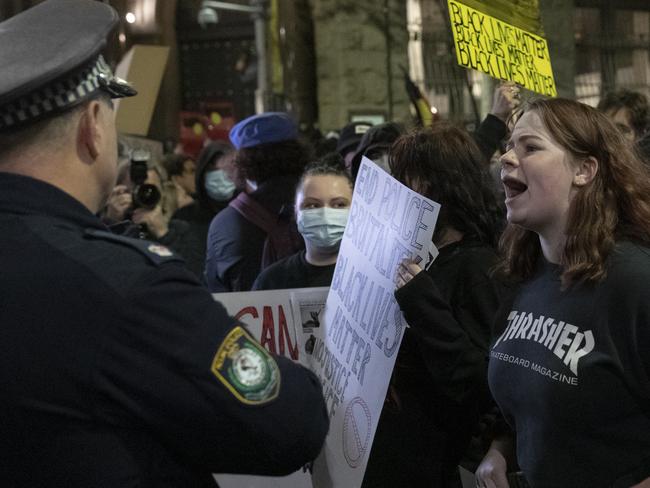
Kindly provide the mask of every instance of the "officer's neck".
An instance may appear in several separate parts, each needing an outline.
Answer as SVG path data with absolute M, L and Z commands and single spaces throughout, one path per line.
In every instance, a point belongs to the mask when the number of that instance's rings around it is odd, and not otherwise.
M 83 163 L 75 156 L 66 156 L 64 151 L 52 151 L 46 154 L 41 150 L 28 150 L 16 152 L 0 161 L 0 171 L 22 175 L 42 181 L 58 188 L 76 199 L 93 213 L 99 212 L 104 205 L 104 198 L 94 183 L 97 179 L 93 174 L 98 168 Z

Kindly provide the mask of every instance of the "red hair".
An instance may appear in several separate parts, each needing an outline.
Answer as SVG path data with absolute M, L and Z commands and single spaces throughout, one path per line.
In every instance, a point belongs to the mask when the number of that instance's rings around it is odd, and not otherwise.
M 650 174 L 633 149 L 608 118 L 596 109 L 572 100 L 556 98 L 536 100 L 528 103 L 522 112 L 535 111 L 554 140 L 576 159 L 595 158 L 598 163 L 598 170 L 593 180 L 579 190 L 571 202 L 565 231 L 567 238 L 560 263 L 563 267 L 562 282 L 565 287 L 578 282 L 586 281 L 597 282 L 606 277 L 606 261 L 617 240 L 630 240 L 650 245 Z M 508 276 L 523 281 L 533 275 L 536 262 L 541 253 L 539 239 L 536 234 L 515 224 L 508 224 L 499 243 L 504 258 L 500 267 Z

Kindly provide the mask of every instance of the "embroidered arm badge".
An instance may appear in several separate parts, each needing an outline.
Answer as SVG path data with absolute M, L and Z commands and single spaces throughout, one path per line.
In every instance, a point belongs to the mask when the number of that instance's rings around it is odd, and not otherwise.
M 221 344 L 212 361 L 211 371 L 224 386 L 242 403 L 252 405 L 260 405 L 274 400 L 278 395 L 280 388 L 280 371 L 273 357 L 240 325 L 231 330 Z

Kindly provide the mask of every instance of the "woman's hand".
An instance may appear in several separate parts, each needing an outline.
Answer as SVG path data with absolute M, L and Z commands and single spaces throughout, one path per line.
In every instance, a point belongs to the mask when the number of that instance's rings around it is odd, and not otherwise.
M 179 183 L 173 182 L 176 198 L 176 204 L 177 208 L 181 208 L 190 204 L 194 202 L 194 198 L 190 195 L 187 192 Z
M 408 259 L 404 259 L 399 265 L 396 274 L 395 280 L 396 288 L 398 289 L 402 287 L 422 271 L 422 268 L 412 260 Z
M 106 218 L 114 222 L 118 222 L 124 220 L 126 211 L 129 209 L 132 203 L 132 198 L 131 193 L 125 185 L 117 185 L 112 190 L 107 202 L 105 214 Z
M 495 90 L 493 98 L 493 105 L 490 113 L 497 117 L 505 123 L 507 123 L 508 119 L 512 113 L 520 104 L 519 91 L 519 87 L 513 82 L 502 82 Z
M 506 474 L 507 470 L 507 462 L 502 450 L 495 446 L 494 441 L 476 471 L 476 484 L 477 488 L 509 488 Z

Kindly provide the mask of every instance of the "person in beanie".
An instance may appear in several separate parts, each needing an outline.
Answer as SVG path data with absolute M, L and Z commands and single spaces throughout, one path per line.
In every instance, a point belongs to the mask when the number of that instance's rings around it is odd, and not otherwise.
M 348 124 L 341 129 L 340 135 L 337 144 L 336 150 L 344 159 L 349 172 L 351 167 L 352 159 L 356 153 L 358 145 L 366 132 L 372 127 L 372 123 L 363 121 L 356 121 Z
M 364 156 L 371 160 L 385 171 L 390 174 L 390 170 L 388 158 L 389 149 L 392 145 L 402 134 L 405 130 L 399 124 L 392 122 L 389 122 L 373 126 L 364 134 L 359 143 L 350 165 L 351 175 L 355 181 Z
M 0 24 L 0 235 L 1 342 L 0 347 L 0 486 L 8 488 L 128 488 L 215 488 L 213 473 L 289 474 L 317 457 L 328 429 L 328 418 L 319 380 L 311 372 L 289 360 L 269 354 L 209 293 L 187 269 L 181 259 L 162 244 L 111 234 L 98 217 L 117 178 L 117 137 L 112 99 L 136 94 L 126 82 L 115 77 L 100 54 L 119 16 L 108 4 L 89 0 L 46 0 Z
M 252 190 L 250 194 L 243 192 L 213 219 L 208 233 L 205 278 L 211 292 L 248 291 L 263 267 L 302 248 L 303 242 L 293 220 L 293 197 L 297 183 L 310 157 L 307 147 L 298 141 L 298 129 L 287 113 L 269 112 L 250 117 L 236 124 L 231 130 L 229 137 L 236 150 L 235 165 L 241 176 Z

